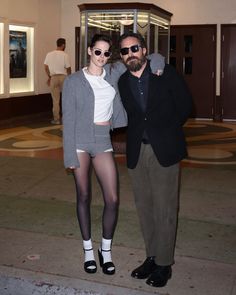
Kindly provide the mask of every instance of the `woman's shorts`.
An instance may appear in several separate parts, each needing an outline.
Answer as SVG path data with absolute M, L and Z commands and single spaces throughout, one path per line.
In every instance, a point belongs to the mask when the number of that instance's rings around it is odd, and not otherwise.
M 95 142 L 91 143 L 81 144 L 77 144 L 77 153 L 84 152 L 85 152 L 89 153 L 91 157 L 95 157 L 97 154 L 105 152 L 113 152 L 113 148 L 111 142 L 110 129 L 110 125 L 98 125 L 94 124 L 95 132 Z

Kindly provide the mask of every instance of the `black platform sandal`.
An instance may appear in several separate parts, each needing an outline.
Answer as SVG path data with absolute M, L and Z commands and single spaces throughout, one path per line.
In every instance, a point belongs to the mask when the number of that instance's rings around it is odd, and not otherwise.
M 97 265 L 95 260 L 90 260 L 85 262 L 84 263 L 84 268 L 85 272 L 92 274 L 90 273 L 96 273 L 97 271 Z M 84 253 L 86 251 L 90 251 L 94 249 L 92 248 L 90 249 L 84 249 Z
M 114 263 L 110 261 L 111 262 L 108 262 L 104 263 L 104 259 L 102 253 L 103 252 L 111 252 L 111 250 L 106 250 L 100 249 L 102 250 L 98 250 L 98 254 L 100 265 L 100 266 L 102 269 L 104 274 L 111 275 L 113 275 L 115 272 L 115 267 Z

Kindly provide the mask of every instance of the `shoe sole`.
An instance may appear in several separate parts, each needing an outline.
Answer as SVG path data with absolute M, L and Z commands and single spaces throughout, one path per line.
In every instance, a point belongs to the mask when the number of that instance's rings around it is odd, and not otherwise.
M 142 277 L 134 275 L 131 274 L 131 277 L 137 279 L 143 280 L 148 278 L 150 275 L 150 274 L 146 276 L 140 276 Z
M 169 279 L 171 279 L 172 274 L 170 273 L 167 279 L 167 280 L 162 283 L 156 284 L 154 282 L 150 281 L 150 283 L 147 279 L 146 284 L 148 284 L 149 286 L 156 287 L 162 287 L 166 286 L 167 283 Z

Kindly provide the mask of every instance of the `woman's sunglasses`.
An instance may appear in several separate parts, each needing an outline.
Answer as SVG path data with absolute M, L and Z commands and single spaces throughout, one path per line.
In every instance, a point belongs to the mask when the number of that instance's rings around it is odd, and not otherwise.
M 139 51 L 139 47 L 140 48 L 142 47 L 139 45 L 134 45 L 130 47 L 125 47 L 120 49 L 121 56 L 122 55 L 127 55 L 129 52 L 130 49 L 132 53 L 135 53 Z
M 102 54 L 107 58 L 111 56 L 111 52 L 109 51 L 102 52 L 102 50 L 96 49 L 95 48 L 94 52 L 96 56 L 100 56 Z

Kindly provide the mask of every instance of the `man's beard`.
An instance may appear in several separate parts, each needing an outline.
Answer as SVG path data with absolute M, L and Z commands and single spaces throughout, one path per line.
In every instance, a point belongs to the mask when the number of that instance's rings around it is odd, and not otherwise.
M 136 72 L 139 71 L 146 62 L 146 56 L 143 56 L 140 58 L 132 56 L 127 59 L 125 64 L 128 70 L 132 72 Z

